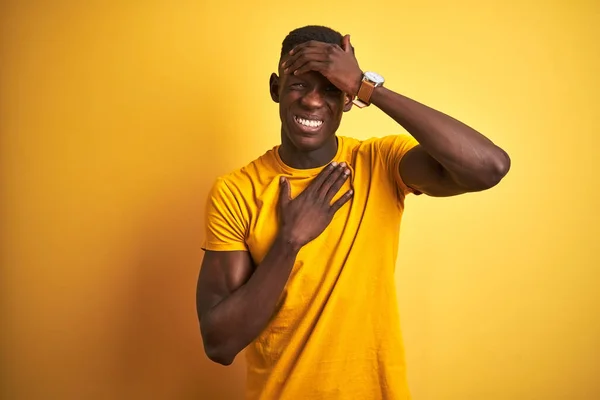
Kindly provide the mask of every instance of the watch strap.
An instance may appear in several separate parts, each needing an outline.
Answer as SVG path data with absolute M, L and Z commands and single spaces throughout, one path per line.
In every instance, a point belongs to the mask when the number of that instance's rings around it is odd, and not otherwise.
M 356 97 L 352 102 L 360 108 L 362 108 L 370 105 L 370 100 L 373 92 L 376 87 L 374 83 L 367 80 L 363 78 Z

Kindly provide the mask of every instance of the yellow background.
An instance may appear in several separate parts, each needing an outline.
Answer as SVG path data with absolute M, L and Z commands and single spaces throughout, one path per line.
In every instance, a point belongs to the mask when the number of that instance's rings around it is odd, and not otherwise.
M 600 399 L 600 323 L 598 234 L 598 151 L 600 6 L 595 1 L 500 2 L 464 1 L 347 1 L 259 2 L 253 5 L 224 0 L 214 2 L 166 2 L 3 1 L 0 12 L 0 122 L 2 359 L 1 398 L 12 399 L 233 399 L 241 397 L 244 381 L 243 356 L 229 369 L 209 363 L 203 354 L 195 313 L 195 283 L 202 256 L 204 198 L 214 178 L 248 162 L 279 142 L 278 112 L 268 93 L 268 76 L 275 68 L 282 38 L 293 28 L 307 24 L 326 24 L 351 35 L 361 67 L 382 73 L 389 87 L 468 122 L 507 150 L 512 158 L 512 170 L 499 186 L 487 192 L 448 199 L 409 198 L 404 221 L 397 277 L 411 387 L 415 400 Z M 364 138 L 402 131 L 375 107 L 346 114 L 339 133 Z

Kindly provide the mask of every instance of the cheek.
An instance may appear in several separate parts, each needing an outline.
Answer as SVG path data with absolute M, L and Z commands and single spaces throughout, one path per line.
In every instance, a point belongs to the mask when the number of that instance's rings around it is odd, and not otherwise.
M 346 104 L 346 95 L 342 93 L 338 96 L 333 97 L 328 101 L 330 109 L 336 114 L 336 115 L 342 112 Z
M 298 101 L 301 96 L 297 93 L 293 92 L 287 92 L 289 93 L 284 93 L 282 97 L 281 98 L 280 103 L 284 109 L 289 109 L 292 105 Z
M 335 102 L 330 104 L 330 109 L 333 115 L 337 117 L 342 115 L 344 107 L 344 102 L 341 102 L 337 101 Z
M 279 107 L 280 111 L 282 114 L 285 113 L 286 110 L 289 110 L 290 106 L 293 101 L 289 96 L 284 96 L 280 98 Z

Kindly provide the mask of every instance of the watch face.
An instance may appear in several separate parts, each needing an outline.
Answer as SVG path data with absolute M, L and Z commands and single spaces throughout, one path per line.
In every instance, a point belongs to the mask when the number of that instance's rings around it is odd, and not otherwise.
M 366 78 L 370 81 L 371 81 L 377 84 L 383 84 L 384 82 L 384 78 L 378 74 L 374 72 L 369 71 L 364 73 L 365 77 Z

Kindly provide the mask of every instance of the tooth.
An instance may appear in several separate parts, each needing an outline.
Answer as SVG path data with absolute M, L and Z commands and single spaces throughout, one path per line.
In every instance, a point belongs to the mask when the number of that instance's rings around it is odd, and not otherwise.
M 301 124 L 308 127 L 319 127 L 321 124 L 322 126 L 323 121 L 317 120 L 313 120 L 305 119 L 300 117 L 296 117 L 296 120 Z

